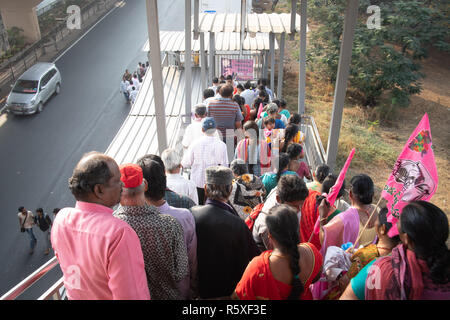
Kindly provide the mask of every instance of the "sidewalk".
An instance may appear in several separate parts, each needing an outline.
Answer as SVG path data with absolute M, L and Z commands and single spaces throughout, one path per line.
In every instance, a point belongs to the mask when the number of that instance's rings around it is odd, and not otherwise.
M 69 47 L 79 39 L 93 26 L 107 14 L 116 7 L 117 0 L 105 0 L 101 1 L 96 1 L 95 5 L 82 12 L 81 29 L 77 30 L 70 30 L 66 28 L 59 30 L 53 35 L 48 35 L 33 45 L 39 45 L 39 48 L 36 48 L 23 58 L 18 60 L 12 65 L 6 67 L 0 71 L 0 78 L 4 77 L 9 79 L 0 85 L 0 115 L 6 112 L 5 107 L 6 98 L 11 90 L 11 86 L 20 75 L 37 62 L 52 62 Z M 12 76 L 14 73 L 14 79 Z

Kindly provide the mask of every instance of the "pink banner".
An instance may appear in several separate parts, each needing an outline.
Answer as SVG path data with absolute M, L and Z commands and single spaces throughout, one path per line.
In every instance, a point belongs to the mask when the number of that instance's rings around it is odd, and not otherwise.
M 430 200 L 437 188 L 438 184 L 438 178 L 432 145 L 432 140 L 428 116 L 429 115 L 425 114 L 405 145 L 395 164 L 392 172 L 382 192 L 382 197 L 388 201 L 387 205 L 388 211 L 388 219 L 393 225 L 388 234 L 391 237 L 398 234 L 396 224 L 403 208 L 411 201 L 422 200 L 426 201 Z
M 353 148 L 350 153 L 336 181 L 334 186 L 330 189 L 329 193 L 326 198 L 330 205 L 330 207 L 334 205 L 336 199 L 345 179 L 346 173 L 352 160 L 355 153 L 355 149 Z M 314 227 L 314 234 L 319 234 L 320 230 L 320 215 L 319 215 Z
M 226 76 L 229 75 L 236 76 L 236 80 L 240 81 L 253 80 L 254 76 L 253 75 L 253 59 L 231 59 L 222 57 L 221 59 L 222 75 Z

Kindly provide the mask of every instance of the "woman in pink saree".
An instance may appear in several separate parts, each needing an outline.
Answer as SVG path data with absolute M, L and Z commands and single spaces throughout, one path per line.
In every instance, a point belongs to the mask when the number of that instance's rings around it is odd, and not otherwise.
M 320 221 L 320 231 L 319 236 L 321 244 L 321 254 L 325 257 L 328 247 L 333 246 L 339 247 L 343 244 L 350 242 L 354 244 L 354 248 L 358 248 L 360 244 L 364 246 L 374 242 L 376 237 L 375 223 L 378 218 L 377 214 L 370 216 L 375 207 L 372 203 L 374 192 L 374 185 L 372 179 L 368 176 L 364 174 L 355 175 L 351 180 L 351 188 L 349 196 L 351 201 L 351 207 L 345 211 L 335 216 L 332 220 L 327 223 L 327 218 L 329 214 L 329 208 L 323 199 L 319 207 Z M 314 284 L 311 289 L 314 299 L 321 299 L 325 297 L 329 290 L 325 275 L 321 280 Z M 362 234 L 357 244 L 355 244 L 359 234 L 369 220 L 369 224 Z
M 361 270 L 357 276 L 353 278 L 342 296 L 341 300 L 347 299 L 372 300 L 450 300 L 450 253 L 446 244 L 449 234 L 448 218 L 442 210 L 431 203 L 423 201 L 413 201 L 403 208 L 397 226 L 402 243 L 393 249 L 391 255 L 378 258 Z

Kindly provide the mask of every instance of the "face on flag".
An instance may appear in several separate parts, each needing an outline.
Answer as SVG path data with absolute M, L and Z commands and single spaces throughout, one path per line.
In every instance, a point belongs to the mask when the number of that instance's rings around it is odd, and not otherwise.
M 382 197 L 387 200 L 388 215 L 388 219 L 393 225 L 388 234 L 391 237 L 398 234 L 396 223 L 404 206 L 410 202 L 420 200 L 429 201 L 437 189 L 438 181 L 437 171 L 432 146 L 432 140 L 428 116 L 426 113 L 417 127 L 410 137 L 394 166 L 392 173 L 387 182 L 382 192 Z

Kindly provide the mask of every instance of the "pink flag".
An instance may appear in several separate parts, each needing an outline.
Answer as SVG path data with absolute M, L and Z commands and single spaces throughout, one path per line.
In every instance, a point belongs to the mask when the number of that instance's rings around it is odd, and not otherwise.
M 354 147 L 350 153 L 336 181 L 335 185 L 331 188 L 329 193 L 326 198 L 329 203 L 330 203 L 330 207 L 334 205 L 335 201 L 340 190 L 344 182 L 346 173 L 354 155 L 355 151 Z M 314 234 L 319 234 L 320 228 L 320 215 L 319 215 L 314 227 Z
M 340 173 L 334 186 L 331 188 L 329 193 L 327 197 L 327 200 L 330 204 L 330 206 L 333 206 L 339 192 L 345 179 L 345 177 L 346 173 L 354 155 L 355 151 L 354 147 L 350 153 Z
M 263 105 L 261 102 L 260 104 L 257 115 L 257 119 L 259 119 L 261 114 L 263 110 Z
M 387 205 L 388 211 L 387 220 L 394 225 L 387 234 L 391 237 L 398 235 L 396 223 L 400 215 L 402 210 L 410 201 L 420 200 L 429 201 L 437 189 L 438 182 L 438 178 L 434 155 L 432 148 L 432 140 L 428 116 L 426 112 L 421 121 L 412 134 L 404 147 L 395 164 L 392 172 L 382 192 L 382 197 L 387 200 Z

